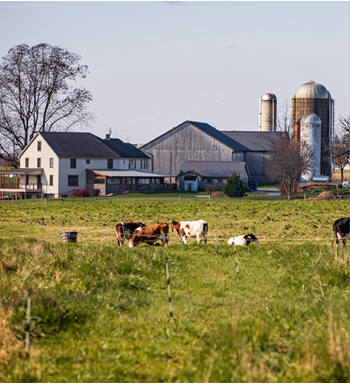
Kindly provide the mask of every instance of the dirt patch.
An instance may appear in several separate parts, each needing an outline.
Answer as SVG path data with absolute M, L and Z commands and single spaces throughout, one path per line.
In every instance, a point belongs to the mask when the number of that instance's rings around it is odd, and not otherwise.
M 338 199 L 336 194 L 334 192 L 330 191 L 325 191 L 315 197 L 311 197 L 306 200 L 308 200 L 312 201 L 327 200 L 336 200 Z
M 223 198 L 227 197 L 223 194 L 223 192 L 218 191 L 214 191 L 210 193 L 210 196 L 214 198 Z

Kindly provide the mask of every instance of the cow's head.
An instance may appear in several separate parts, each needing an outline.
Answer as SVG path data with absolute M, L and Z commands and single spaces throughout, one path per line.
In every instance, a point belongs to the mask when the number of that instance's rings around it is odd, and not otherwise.
M 171 229 L 172 233 L 174 230 L 178 230 L 180 226 L 179 221 L 172 221 L 172 225 Z
M 251 242 L 258 242 L 258 240 L 254 234 L 252 233 L 251 233 L 247 235 L 244 235 L 244 239 L 246 240 L 248 246 Z
M 129 242 L 129 248 L 136 247 L 140 241 L 142 235 L 141 234 L 141 227 L 140 227 L 136 229 L 132 237 Z

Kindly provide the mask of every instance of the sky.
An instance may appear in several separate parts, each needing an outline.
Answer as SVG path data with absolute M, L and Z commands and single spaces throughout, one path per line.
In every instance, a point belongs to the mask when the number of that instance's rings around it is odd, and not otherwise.
M 126 1 L 82 1 L 44 2 L 0 1 L 0 57 L 6 56 L 10 48 L 20 44 L 35 45 L 43 42 L 62 47 L 81 56 L 81 64 L 86 64 L 90 70 L 86 79 L 79 79 L 78 84 L 91 92 L 93 99 L 88 108 L 96 117 L 95 122 L 84 129 L 102 138 L 112 129 L 112 138 L 117 137 L 126 142 L 144 144 L 187 120 L 205 122 L 221 130 L 259 131 L 259 98 L 268 92 L 276 94 L 279 108 L 290 101 L 299 86 L 310 81 L 321 83 L 327 88 L 335 102 L 335 115 L 349 115 L 349 35 L 350 3 L 346 1 L 335 2 L 237 1 L 172 1 Z

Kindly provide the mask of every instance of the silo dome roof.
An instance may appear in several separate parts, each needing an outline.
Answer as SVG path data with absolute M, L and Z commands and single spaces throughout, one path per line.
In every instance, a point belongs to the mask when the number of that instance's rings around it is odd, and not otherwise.
M 300 86 L 294 95 L 293 98 L 317 99 L 331 99 L 331 96 L 327 89 L 321 84 L 311 81 L 309 82 L 304 84 Z
M 273 101 L 277 101 L 277 97 L 272 93 L 266 93 L 263 97 L 262 95 L 262 100 L 271 101 L 271 100 Z
M 304 115 L 300 120 L 300 123 L 303 124 L 321 124 L 321 120 L 319 116 L 313 113 L 309 114 Z

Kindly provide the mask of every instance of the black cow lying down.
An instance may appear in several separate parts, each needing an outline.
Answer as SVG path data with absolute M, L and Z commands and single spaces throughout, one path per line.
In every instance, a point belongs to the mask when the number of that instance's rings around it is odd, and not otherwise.
M 346 246 L 346 240 L 350 238 L 350 218 L 342 218 L 337 220 L 333 223 L 332 244 L 333 246 L 334 239 L 334 235 L 336 238 L 336 243 L 339 247 L 339 241 L 343 241 L 343 246 Z

